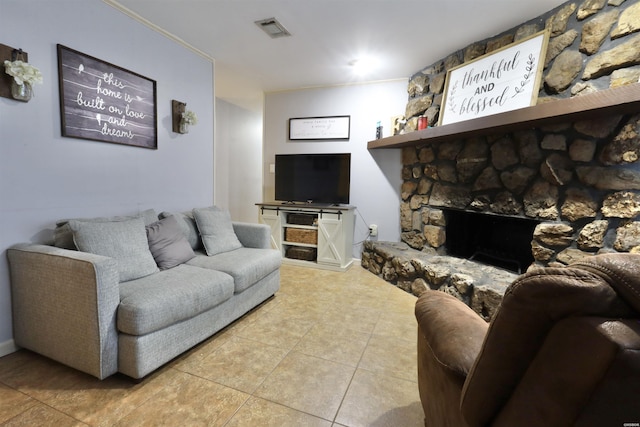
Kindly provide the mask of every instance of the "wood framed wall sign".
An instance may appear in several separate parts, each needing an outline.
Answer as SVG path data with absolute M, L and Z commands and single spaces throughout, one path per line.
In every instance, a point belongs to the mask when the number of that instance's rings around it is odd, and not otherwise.
M 289 118 L 289 140 L 348 140 L 350 137 L 350 116 L 332 116 L 328 117 L 316 117 L 294 118 Z
M 77 138 L 135 146 L 153 149 L 157 149 L 157 129 L 156 82 L 138 74 L 58 44 L 58 64 L 62 135 L 68 137 Z
M 448 71 L 442 106 L 440 113 L 439 126 L 504 112 L 535 105 L 537 99 L 544 59 L 550 31 L 546 30 L 477 58 Z

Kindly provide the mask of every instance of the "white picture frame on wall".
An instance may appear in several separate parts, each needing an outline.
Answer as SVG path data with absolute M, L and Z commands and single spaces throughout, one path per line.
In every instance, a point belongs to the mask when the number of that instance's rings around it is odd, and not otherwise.
M 313 117 L 293 118 L 289 118 L 289 140 L 349 140 L 350 136 L 350 116 L 344 116 Z
M 439 119 L 439 125 L 446 125 L 527 107 L 535 105 L 540 85 L 541 76 L 544 65 L 544 59 L 549 37 L 549 31 L 545 30 L 456 67 L 447 72 L 443 101 Z

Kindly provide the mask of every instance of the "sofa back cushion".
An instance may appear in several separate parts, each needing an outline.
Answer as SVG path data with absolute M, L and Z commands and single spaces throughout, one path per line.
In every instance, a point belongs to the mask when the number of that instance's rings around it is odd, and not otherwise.
M 193 214 L 205 248 L 207 255 L 212 256 L 224 252 L 228 252 L 242 247 L 241 243 L 238 239 L 234 231 L 229 211 L 212 206 L 207 208 L 199 208 L 193 209 Z
M 75 244 L 80 251 L 111 257 L 117 261 L 120 282 L 131 280 L 146 276 L 159 270 L 149 249 L 143 218 L 135 218 L 122 221 L 105 221 L 107 222 L 70 220 L 69 225 L 72 231 Z
M 56 222 L 56 227 L 54 231 L 54 246 L 61 248 L 76 250 L 78 249 L 74 242 L 73 233 L 68 223 L 73 219 L 63 219 Z M 138 214 L 126 216 L 99 217 L 91 218 L 73 218 L 80 221 L 94 222 L 121 221 L 139 217 L 143 219 L 145 225 L 151 224 L 159 219 L 154 209 L 148 209 Z

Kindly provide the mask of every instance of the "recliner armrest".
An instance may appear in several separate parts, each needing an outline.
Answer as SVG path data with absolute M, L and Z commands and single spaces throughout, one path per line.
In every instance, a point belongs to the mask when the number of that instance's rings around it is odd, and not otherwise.
M 421 295 L 416 303 L 415 312 L 418 323 L 419 333 L 423 334 L 434 357 L 443 367 L 465 377 L 470 370 L 482 346 L 485 335 L 489 325 L 463 302 L 452 296 L 440 291 L 427 291 Z
M 461 301 L 450 295 L 439 291 L 427 291 L 418 298 L 415 308 L 415 314 L 418 322 L 417 353 L 418 382 L 420 398 L 425 415 L 425 426 L 454 427 L 467 427 L 460 411 L 460 398 L 465 380 L 482 345 L 487 327 L 486 322 Z

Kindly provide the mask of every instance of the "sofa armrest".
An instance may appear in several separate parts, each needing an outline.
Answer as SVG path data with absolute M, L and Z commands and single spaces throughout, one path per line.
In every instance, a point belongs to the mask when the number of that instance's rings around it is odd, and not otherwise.
M 261 224 L 238 222 L 233 222 L 233 230 L 244 247 L 264 249 L 268 249 L 271 248 L 270 243 L 270 227 L 265 224 Z
M 17 345 L 31 350 L 101 379 L 117 372 L 118 349 L 116 323 L 116 315 L 119 302 L 119 276 L 116 261 L 112 258 L 49 246 L 32 244 L 20 244 L 7 249 L 7 255 L 10 269 L 14 338 Z

